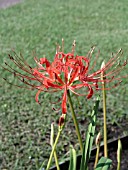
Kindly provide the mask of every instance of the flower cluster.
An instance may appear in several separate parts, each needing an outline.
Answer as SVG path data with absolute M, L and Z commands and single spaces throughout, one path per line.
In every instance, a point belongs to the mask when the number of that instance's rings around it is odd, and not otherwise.
M 94 64 L 90 66 L 91 58 L 93 50 L 94 52 L 94 47 L 93 47 L 86 56 L 84 56 L 74 55 L 74 50 L 70 53 L 65 54 L 62 49 L 62 51 L 57 50 L 53 62 L 51 62 L 45 58 L 40 58 L 39 61 L 36 57 L 35 60 L 36 64 L 37 62 L 37 67 L 35 68 L 30 67 L 28 63 L 25 60 L 22 55 L 18 56 L 15 52 L 13 56 L 9 55 L 9 57 L 15 64 L 17 66 L 22 70 L 25 72 L 21 73 L 11 67 L 6 63 L 5 63 L 8 67 L 4 68 L 7 70 L 11 72 L 21 81 L 30 87 L 30 88 L 27 89 L 36 89 L 38 90 L 35 98 L 38 103 L 39 103 L 38 98 L 39 94 L 44 91 L 45 92 L 52 92 L 63 91 L 61 109 L 62 107 L 62 113 L 65 114 L 67 113 L 67 91 L 69 90 L 75 94 L 77 95 L 86 96 L 88 100 L 90 98 L 91 98 L 94 92 L 94 90 L 98 90 L 102 89 L 102 83 L 109 83 L 113 81 L 117 81 L 117 82 L 113 87 L 117 86 L 121 81 L 121 78 L 117 78 L 118 73 L 124 68 L 127 63 L 126 64 L 126 60 L 122 65 L 118 63 L 119 59 L 121 55 L 117 54 L 121 54 L 121 50 L 115 55 L 105 64 L 97 71 L 90 73 L 93 69 L 96 64 L 96 62 L 94 62 Z M 77 92 L 77 90 L 82 88 L 86 88 L 88 92 L 84 94 L 81 94 Z M 73 49 L 75 46 L 75 44 L 73 44 Z M 101 74 L 103 75 L 101 80 Z

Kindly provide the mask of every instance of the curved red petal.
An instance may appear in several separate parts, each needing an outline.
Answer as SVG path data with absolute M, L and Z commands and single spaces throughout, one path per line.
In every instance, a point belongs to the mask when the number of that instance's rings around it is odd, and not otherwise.
M 36 94 L 35 98 L 36 102 L 40 104 L 39 99 L 38 100 L 39 94 L 40 94 L 42 90 L 38 90 L 38 92 Z
M 65 114 L 67 113 L 67 104 L 66 106 L 67 100 L 67 90 L 65 90 L 62 98 L 62 113 Z
M 40 64 L 45 64 L 47 68 L 48 67 L 50 66 L 50 62 L 45 58 L 40 58 Z
M 75 71 L 74 71 L 70 80 L 69 83 L 70 84 L 74 81 L 77 76 L 78 78 L 78 74 L 80 70 L 80 66 L 79 65 L 76 69 L 75 67 Z
M 90 99 L 91 98 L 93 94 L 93 90 L 91 86 L 89 84 L 88 86 L 89 90 L 89 94 L 87 95 L 87 99 Z

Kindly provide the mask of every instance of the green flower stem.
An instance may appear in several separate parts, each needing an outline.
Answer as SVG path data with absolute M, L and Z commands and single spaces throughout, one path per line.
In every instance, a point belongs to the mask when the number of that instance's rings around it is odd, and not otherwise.
M 122 170 L 120 169 L 121 165 L 121 162 L 118 162 L 117 169 L 118 170 Z
M 117 166 L 117 170 L 121 170 L 121 157 L 122 149 L 122 145 L 120 139 L 118 140 L 118 144 L 117 157 L 117 164 L 118 162 Z
M 102 88 L 103 102 L 103 112 L 104 126 L 104 156 L 107 157 L 108 157 L 107 141 L 107 119 L 106 104 L 106 94 L 105 85 L 104 78 L 105 80 L 104 72 L 102 72 L 101 75 L 102 84 Z M 105 62 L 103 62 L 101 68 L 103 68 L 105 64 Z
M 103 91 L 102 89 L 103 97 L 103 110 L 104 124 L 104 156 L 107 157 L 108 157 L 107 144 L 107 120 L 106 116 L 107 118 L 106 107 L 106 94 L 105 87 L 105 83 L 102 83 Z
M 58 142 L 62 129 L 62 128 L 59 127 L 58 133 L 54 144 L 52 150 L 52 152 L 51 152 L 49 160 L 47 166 L 46 170 L 49 170 L 51 164 L 52 158 L 56 148 L 56 146 Z
M 95 160 L 94 168 L 96 168 L 98 161 L 99 157 L 100 145 L 101 140 L 101 136 L 100 132 L 99 132 L 96 138 L 96 144 L 97 150 Z
M 54 156 L 57 169 L 58 170 L 60 170 L 59 164 L 57 156 L 56 151 L 54 151 Z
M 50 143 L 53 149 L 54 141 L 54 124 L 52 122 L 51 127 L 51 138 Z M 57 156 L 56 149 L 54 152 L 54 157 L 57 169 L 58 170 L 60 170 L 59 165 L 59 164 Z
M 76 131 L 78 138 L 80 146 L 81 152 L 83 152 L 83 146 L 82 139 L 80 133 L 79 127 L 78 124 L 74 110 L 73 105 L 70 94 L 69 90 L 68 89 L 67 94 L 69 103 L 72 115 L 74 123 L 76 130 Z
M 97 150 L 95 160 L 94 168 L 96 168 L 98 161 L 99 157 L 100 145 L 99 143 L 97 146 Z

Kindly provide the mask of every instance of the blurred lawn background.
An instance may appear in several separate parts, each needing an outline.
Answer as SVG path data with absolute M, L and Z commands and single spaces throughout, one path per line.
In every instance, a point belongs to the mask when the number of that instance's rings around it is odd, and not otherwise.
M 97 45 L 97 47 L 101 52 L 96 67 L 99 68 L 102 60 L 108 60 L 112 52 L 116 53 L 121 47 L 124 52 L 124 59 L 128 58 L 128 7 L 128 1 L 124 0 L 106 0 L 91 0 L 93 1 L 85 0 L 37 0 L 24 0 L 24 2 L 5 9 L 0 9 L 0 61 L 3 66 L 5 61 L 11 65 L 7 55 L 11 53 L 11 49 L 15 49 L 17 53 L 21 52 L 29 64 L 35 67 L 36 65 L 33 59 L 33 53 L 36 51 L 38 58 L 45 56 L 52 61 L 55 53 L 56 43 L 61 44 L 61 39 L 64 38 L 65 42 L 65 52 L 71 51 L 72 42 L 75 38 L 76 42 L 76 54 L 82 55 L 86 55 L 92 45 Z M 0 91 L 0 128 L 1 132 L 0 139 L 0 168 L 2 169 L 25 170 L 23 169 L 32 170 L 39 169 L 42 162 L 46 165 L 50 152 L 51 148 L 49 144 L 50 132 L 50 125 L 53 120 L 56 124 L 60 115 L 56 113 L 52 110 L 53 107 L 49 101 L 60 95 L 56 95 L 42 94 L 40 98 L 42 102 L 41 107 L 36 103 L 34 98 L 37 91 L 31 91 L 16 88 L 6 83 L 2 79 L 2 77 L 7 78 L 10 82 L 15 83 L 14 76 L 1 68 L 0 71 L 1 76 Z M 125 123 L 128 119 L 128 89 L 127 87 L 128 79 L 124 79 L 122 85 L 117 88 L 107 92 L 108 96 L 107 100 L 108 104 L 108 124 L 111 125 L 115 124 L 125 131 L 126 125 Z M 68 113 L 67 124 L 60 141 L 58 145 L 58 155 L 61 156 L 60 160 L 61 160 L 68 156 L 69 145 L 71 144 L 75 145 L 75 148 L 78 148 L 77 138 L 74 138 L 74 128 L 70 113 Z M 77 100 L 74 98 L 74 106 L 77 112 L 77 117 L 80 123 L 81 132 L 85 137 L 85 127 L 89 119 L 90 111 L 95 96 L 91 100 L 87 101 L 80 97 L 80 103 L 83 107 L 81 108 L 77 107 Z M 99 129 L 102 124 L 102 117 L 100 114 L 98 123 Z M 124 75 L 128 74 L 124 69 Z M 99 112 L 102 114 L 102 107 Z M 57 132 L 57 124 L 55 128 Z

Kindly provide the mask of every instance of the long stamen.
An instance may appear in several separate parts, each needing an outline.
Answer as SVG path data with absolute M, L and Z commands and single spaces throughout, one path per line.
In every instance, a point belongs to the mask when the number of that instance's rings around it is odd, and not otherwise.
M 96 56 L 95 61 L 94 61 L 92 66 L 91 67 L 88 71 L 89 72 L 94 69 L 95 66 L 99 55 L 100 54 L 100 50 L 98 50 L 98 52 Z M 93 52 L 93 51 L 92 50 L 92 52 Z
M 64 39 L 62 37 L 62 52 L 64 52 Z
M 74 55 L 76 43 L 75 39 L 73 42 L 72 49 L 72 54 Z

